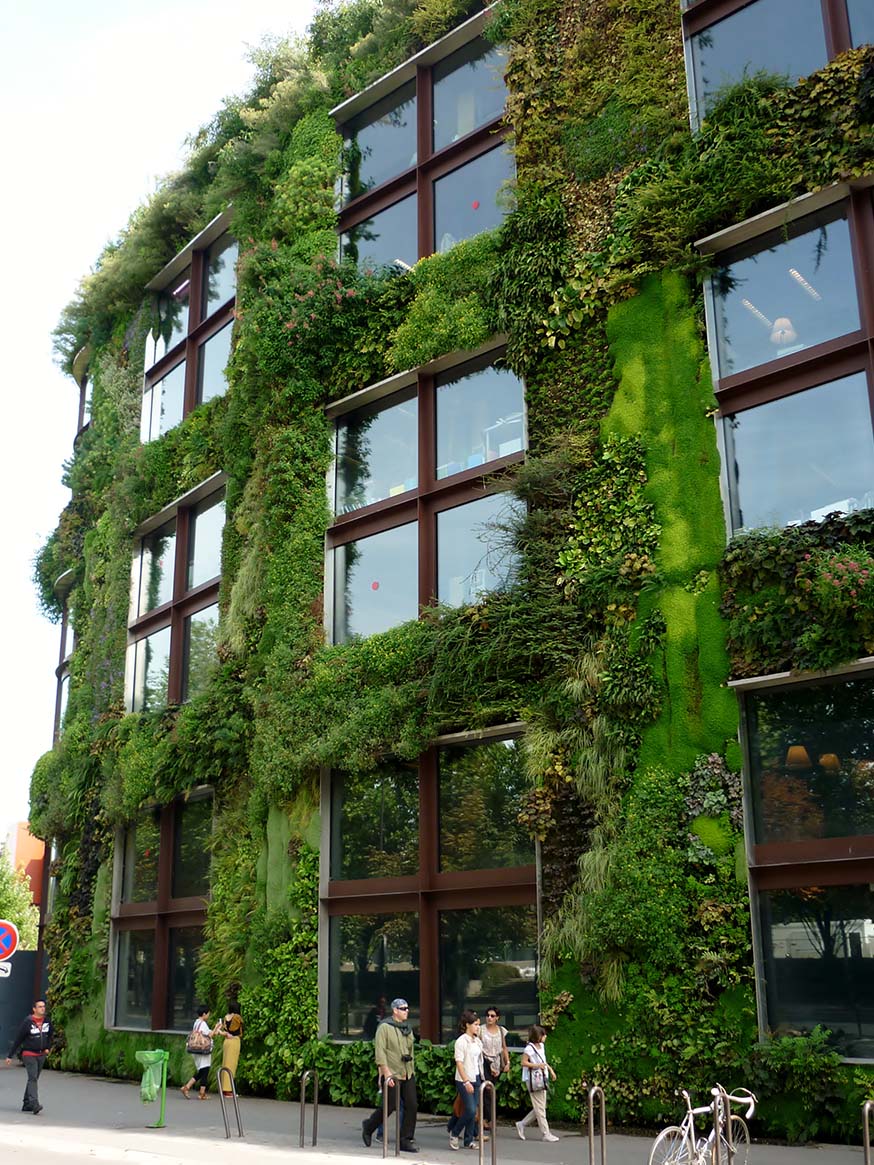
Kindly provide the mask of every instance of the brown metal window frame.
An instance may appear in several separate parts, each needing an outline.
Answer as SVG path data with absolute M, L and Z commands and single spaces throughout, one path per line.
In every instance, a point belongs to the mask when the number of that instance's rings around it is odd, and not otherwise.
M 187 589 L 188 552 L 193 512 L 206 502 L 213 501 L 218 502 L 224 495 L 223 487 L 187 504 L 179 504 L 175 512 L 176 531 L 173 587 L 173 599 L 141 616 L 132 619 L 128 626 L 128 649 L 150 635 L 169 626 L 171 632 L 169 664 L 167 706 L 177 705 L 183 701 L 185 649 L 185 620 L 192 615 L 218 602 L 221 578 L 217 576 L 193 588 Z M 142 537 L 137 541 L 137 552 L 134 562 L 141 553 Z M 172 515 L 162 515 L 162 523 L 171 520 Z M 132 603 L 136 600 L 132 590 Z
M 420 1035 L 436 1043 L 441 1041 L 440 1004 L 440 961 L 439 922 L 441 913 L 455 910 L 537 905 L 536 865 L 456 871 L 441 871 L 439 867 L 439 751 L 450 743 L 438 741 L 420 757 L 418 768 L 419 792 L 419 869 L 414 875 L 365 879 L 330 879 L 321 905 L 329 919 L 350 915 L 417 913 L 419 921 L 419 971 Z M 471 747 L 520 735 L 520 727 L 500 726 L 474 739 L 451 742 Z
M 682 18 L 684 36 L 687 40 L 721 20 L 750 5 L 755 4 L 759 0 L 699 0 L 686 6 Z M 849 18 L 845 0 L 820 0 L 828 59 L 832 60 L 840 53 L 851 47 Z
M 207 899 L 198 896 L 179 898 L 172 897 L 174 865 L 176 816 L 181 801 L 177 800 L 160 808 L 157 899 L 151 902 L 119 903 L 113 917 L 114 940 L 117 952 L 119 935 L 126 931 L 155 932 L 155 961 L 153 971 L 151 1030 L 167 1030 L 169 1012 L 171 931 L 179 927 L 205 927 Z M 114 1022 L 117 1015 L 117 986 L 120 969 L 116 953 L 114 972 L 116 977 Z M 212 799 L 211 791 L 198 791 L 197 799 L 208 797 Z M 125 830 L 122 854 L 124 863 L 128 832 Z

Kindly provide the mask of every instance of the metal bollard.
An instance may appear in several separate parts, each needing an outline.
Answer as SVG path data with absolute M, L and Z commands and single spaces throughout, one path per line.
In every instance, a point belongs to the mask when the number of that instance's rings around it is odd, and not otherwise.
M 714 1098 L 714 1136 L 713 1165 L 732 1165 L 735 1154 L 735 1148 L 732 1137 L 731 1124 L 731 1103 L 726 1089 L 722 1085 L 718 1085 L 712 1090 Z M 723 1148 L 727 1155 L 727 1160 L 723 1162 Z
M 383 1133 L 383 1148 L 382 1152 L 383 1158 L 387 1158 L 389 1134 L 389 1113 L 388 1109 L 389 1101 L 389 1088 L 383 1080 L 382 1085 Z M 395 1156 L 399 1158 L 400 1152 L 400 1099 L 396 1095 L 395 1112 Z M 396 1081 L 393 1088 L 399 1088 Z
M 305 1133 L 306 1084 L 311 1076 L 313 1080 L 313 1120 L 312 1145 L 316 1146 L 317 1142 L 318 1126 L 318 1073 L 316 1069 L 303 1071 L 301 1078 L 299 1147 L 304 1148 Z
M 479 1147 L 479 1165 L 483 1165 L 484 1155 L 484 1149 L 483 1144 L 485 1113 L 484 1095 L 488 1089 L 492 1095 L 491 1109 L 493 1116 L 496 1116 L 496 1092 L 494 1083 L 490 1081 L 483 1081 L 480 1086 L 478 1102 L 478 1111 L 479 1133 L 478 1141 Z M 493 1118 L 491 1133 L 491 1165 L 497 1165 L 497 1121 Z
M 595 1165 L 595 1102 L 598 1101 L 600 1114 L 600 1142 L 601 1148 L 600 1157 L 601 1165 L 606 1165 L 607 1158 L 606 1135 L 606 1120 L 605 1099 L 603 1089 L 599 1086 L 595 1085 L 588 1090 L 588 1133 L 589 1165 Z
M 223 1066 L 218 1069 L 217 1082 L 218 1090 L 225 1130 L 226 1139 L 231 1139 L 230 1127 L 227 1112 L 223 1080 L 227 1080 L 233 1103 L 234 1111 L 238 1133 L 238 1137 L 242 1138 L 245 1134 L 242 1125 L 234 1076 L 229 1068 Z
M 872 1111 L 874 1111 L 874 1101 L 870 1100 L 866 1100 L 862 1105 L 863 1139 L 864 1165 L 871 1165 L 872 1160 L 871 1155 L 870 1119 Z

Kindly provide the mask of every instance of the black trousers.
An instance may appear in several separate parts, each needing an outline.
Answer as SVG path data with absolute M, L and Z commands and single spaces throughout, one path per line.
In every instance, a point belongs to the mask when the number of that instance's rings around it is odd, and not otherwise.
M 27 1080 L 23 1100 L 23 1110 L 32 1111 L 40 1108 L 38 1093 L 38 1081 L 45 1059 L 44 1055 L 34 1056 L 25 1054 L 22 1058 L 26 1070 Z
M 395 1078 L 394 1087 L 388 1087 L 388 1114 L 394 1113 L 398 1095 L 402 1098 L 403 1108 L 400 1137 L 402 1143 L 414 1140 L 418 1105 L 415 1075 L 405 1080 Z M 371 1135 L 383 1122 L 383 1110 L 381 1104 L 364 1123 L 364 1127 Z M 389 1128 L 384 1128 L 383 1137 L 389 1136 Z

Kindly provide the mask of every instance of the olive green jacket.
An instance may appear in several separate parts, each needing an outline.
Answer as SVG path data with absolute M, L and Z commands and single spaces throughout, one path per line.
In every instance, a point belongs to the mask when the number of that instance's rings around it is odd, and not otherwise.
M 375 1060 L 378 1066 L 386 1066 L 392 1076 L 401 1079 L 406 1079 L 414 1075 L 414 1036 L 412 1030 L 405 1035 L 392 1020 L 383 1020 L 377 1028 L 374 1043 Z M 411 1057 L 406 1063 L 401 1059 L 405 1055 Z

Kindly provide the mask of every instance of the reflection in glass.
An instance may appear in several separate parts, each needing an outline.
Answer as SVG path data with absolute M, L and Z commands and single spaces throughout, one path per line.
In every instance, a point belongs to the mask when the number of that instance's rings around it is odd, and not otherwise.
M 831 511 L 849 512 L 874 505 L 874 443 L 865 373 L 858 373 L 724 418 L 727 469 L 733 530 L 786 525 L 823 518 Z
M 417 139 L 415 81 L 411 81 L 350 121 L 344 128 L 344 150 L 346 162 L 346 172 L 344 184 L 344 202 L 348 202 L 415 165 L 417 158 Z
M 417 568 L 418 558 L 417 523 L 413 522 L 334 548 L 334 643 L 345 643 L 353 636 L 365 637 L 388 629 L 418 616 Z
M 852 46 L 857 47 L 866 44 L 874 44 L 874 7 L 869 0 L 847 0 Z
M 761 72 L 788 77 L 790 83 L 823 67 L 828 61 L 820 0 L 757 0 L 693 36 L 690 41 L 695 92 L 699 116 L 703 116 L 721 89 Z
M 212 830 L 212 817 L 213 803 L 211 797 L 201 797 L 187 801 L 177 802 L 174 808 L 174 847 L 172 885 L 172 898 L 205 897 L 209 894 L 210 851 L 209 846 Z
M 341 258 L 350 259 L 366 270 L 387 266 L 397 265 L 396 260 L 410 268 L 418 260 L 418 237 L 417 200 L 415 195 L 410 195 L 351 228 L 340 236 Z
M 152 993 L 154 970 L 154 931 L 118 931 L 117 950 L 118 962 L 115 1022 L 117 1026 L 147 1030 L 151 1028 Z
M 415 488 L 417 484 L 417 407 L 416 390 L 415 385 L 403 393 L 346 414 L 337 421 L 337 440 L 335 514 L 345 513 Z
M 198 348 L 197 374 L 197 403 L 205 403 L 225 393 L 227 389 L 226 368 L 231 354 L 232 323 L 228 323 Z
M 195 990 L 195 980 L 198 956 L 203 940 L 202 927 L 178 927 L 169 929 L 169 943 L 168 1028 L 175 1031 L 190 1031 L 196 1016 L 196 1008 L 199 1001 Z
M 214 604 L 193 614 L 184 621 L 184 647 L 182 689 L 182 701 L 190 700 L 203 693 L 207 688 L 218 663 L 217 654 L 219 615 L 218 604 Z
M 758 238 L 732 253 L 713 274 L 711 284 L 719 375 L 723 377 L 804 349 L 856 330 L 860 325 L 846 209 L 845 205 L 802 220 Z
M 506 88 L 503 77 L 507 66 L 507 52 L 478 38 L 433 67 L 433 150 L 439 150 L 501 115 L 506 99 Z
M 130 649 L 131 669 L 130 710 L 134 712 L 147 712 L 167 705 L 171 631 L 167 626 L 137 641 Z
M 829 1030 L 832 1044 L 843 1057 L 874 1058 L 874 893 L 869 885 L 813 886 L 789 890 L 759 892 L 763 954 L 768 1003 L 768 1025 L 777 1035 L 805 1033 L 820 1024 Z
M 464 470 L 521 451 L 525 446 L 524 411 L 524 387 L 520 379 L 508 369 L 488 365 L 477 370 L 445 375 L 436 379 L 437 439 L 436 478 L 441 479 Z
M 479 908 L 440 912 L 441 1031 L 444 1042 L 452 1039 L 457 1032 L 458 1019 L 463 1009 L 470 1008 L 482 1017 L 487 1006 L 497 1006 L 502 1013 L 501 1024 L 508 1028 L 508 1045 L 528 1042 L 524 1035 L 531 1024 L 538 1021 L 539 1008 L 536 977 L 537 959 L 537 928 L 536 907 Z
M 523 769 L 521 750 L 517 739 L 506 739 L 465 747 L 447 747 L 439 749 L 440 869 L 448 871 L 503 868 L 534 864 L 534 848 L 532 839 L 518 820 L 524 797 L 530 786 Z
M 189 329 L 188 308 L 189 310 L 191 269 L 189 267 L 175 279 L 170 289 L 160 294 L 158 301 L 158 323 L 152 334 L 152 345 L 147 345 L 155 363 L 184 339 Z
M 142 813 L 138 818 L 125 832 L 122 881 L 122 902 L 152 902 L 157 900 L 159 843 L 160 839 L 160 811 L 149 810 Z
M 143 443 L 156 439 L 180 423 L 183 415 L 185 372 L 185 361 L 177 365 L 160 380 L 144 391 L 141 417 L 140 436 Z
M 758 692 L 747 697 L 750 750 L 750 776 L 753 799 L 757 843 L 806 841 L 810 839 L 874 834 L 874 679 L 853 678 L 808 686 Z
M 502 145 L 478 157 L 434 182 L 434 198 L 435 248 L 440 253 L 447 251 L 459 241 L 500 225 L 506 213 L 506 207 L 500 204 L 506 197 L 506 193 L 501 193 L 504 183 L 515 178 L 514 162 L 506 146 Z
M 134 609 L 136 616 L 141 616 L 170 601 L 173 596 L 176 537 L 176 524 L 174 519 L 151 533 L 144 536 L 141 542 L 139 558 L 134 562 Z
M 70 684 L 70 676 L 69 672 L 65 672 L 61 677 L 59 682 L 60 686 L 60 698 L 57 724 L 59 736 L 63 731 L 64 721 L 69 698 Z
M 437 597 L 440 602 L 453 606 L 477 603 L 486 593 L 511 583 L 516 567 L 516 557 L 511 545 L 509 532 L 503 529 L 521 511 L 521 504 L 504 492 L 487 496 L 470 503 L 437 513 Z
M 236 290 L 236 264 L 238 256 L 238 246 L 236 240 L 226 233 L 210 247 L 204 262 L 204 286 L 201 318 L 204 319 L 219 307 L 234 297 Z
M 380 1010 L 395 997 L 402 997 L 410 1004 L 409 1021 L 416 1030 L 419 1025 L 419 955 L 418 914 L 404 914 L 335 916 L 330 919 L 328 1034 L 336 1038 L 372 1038 Z
M 221 550 L 222 536 L 225 520 L 224 496 L 213 496 L 198 505 L 191 514 L 188 542 L 187 579 L 186 585 L 188 590 L 219 577 L 221 572 Z
M 415 764 L 408 766 L 398 764 L 381 766 L 376 772 L 357 774 L 336 772 L 332 774 L 331 840 L 331 877 L 335 879 L 351 879 L 396 876 L 415 873 L 418 868 L 418 833 L 419 811 L 418 770 Z
M 155 394 L 154 386 L 146 386 L 144 390 L 141 408 L 140 431 L 140 439 L 141 443 L 148 443 L 152 438 L 152 415 L 154 406 Z

